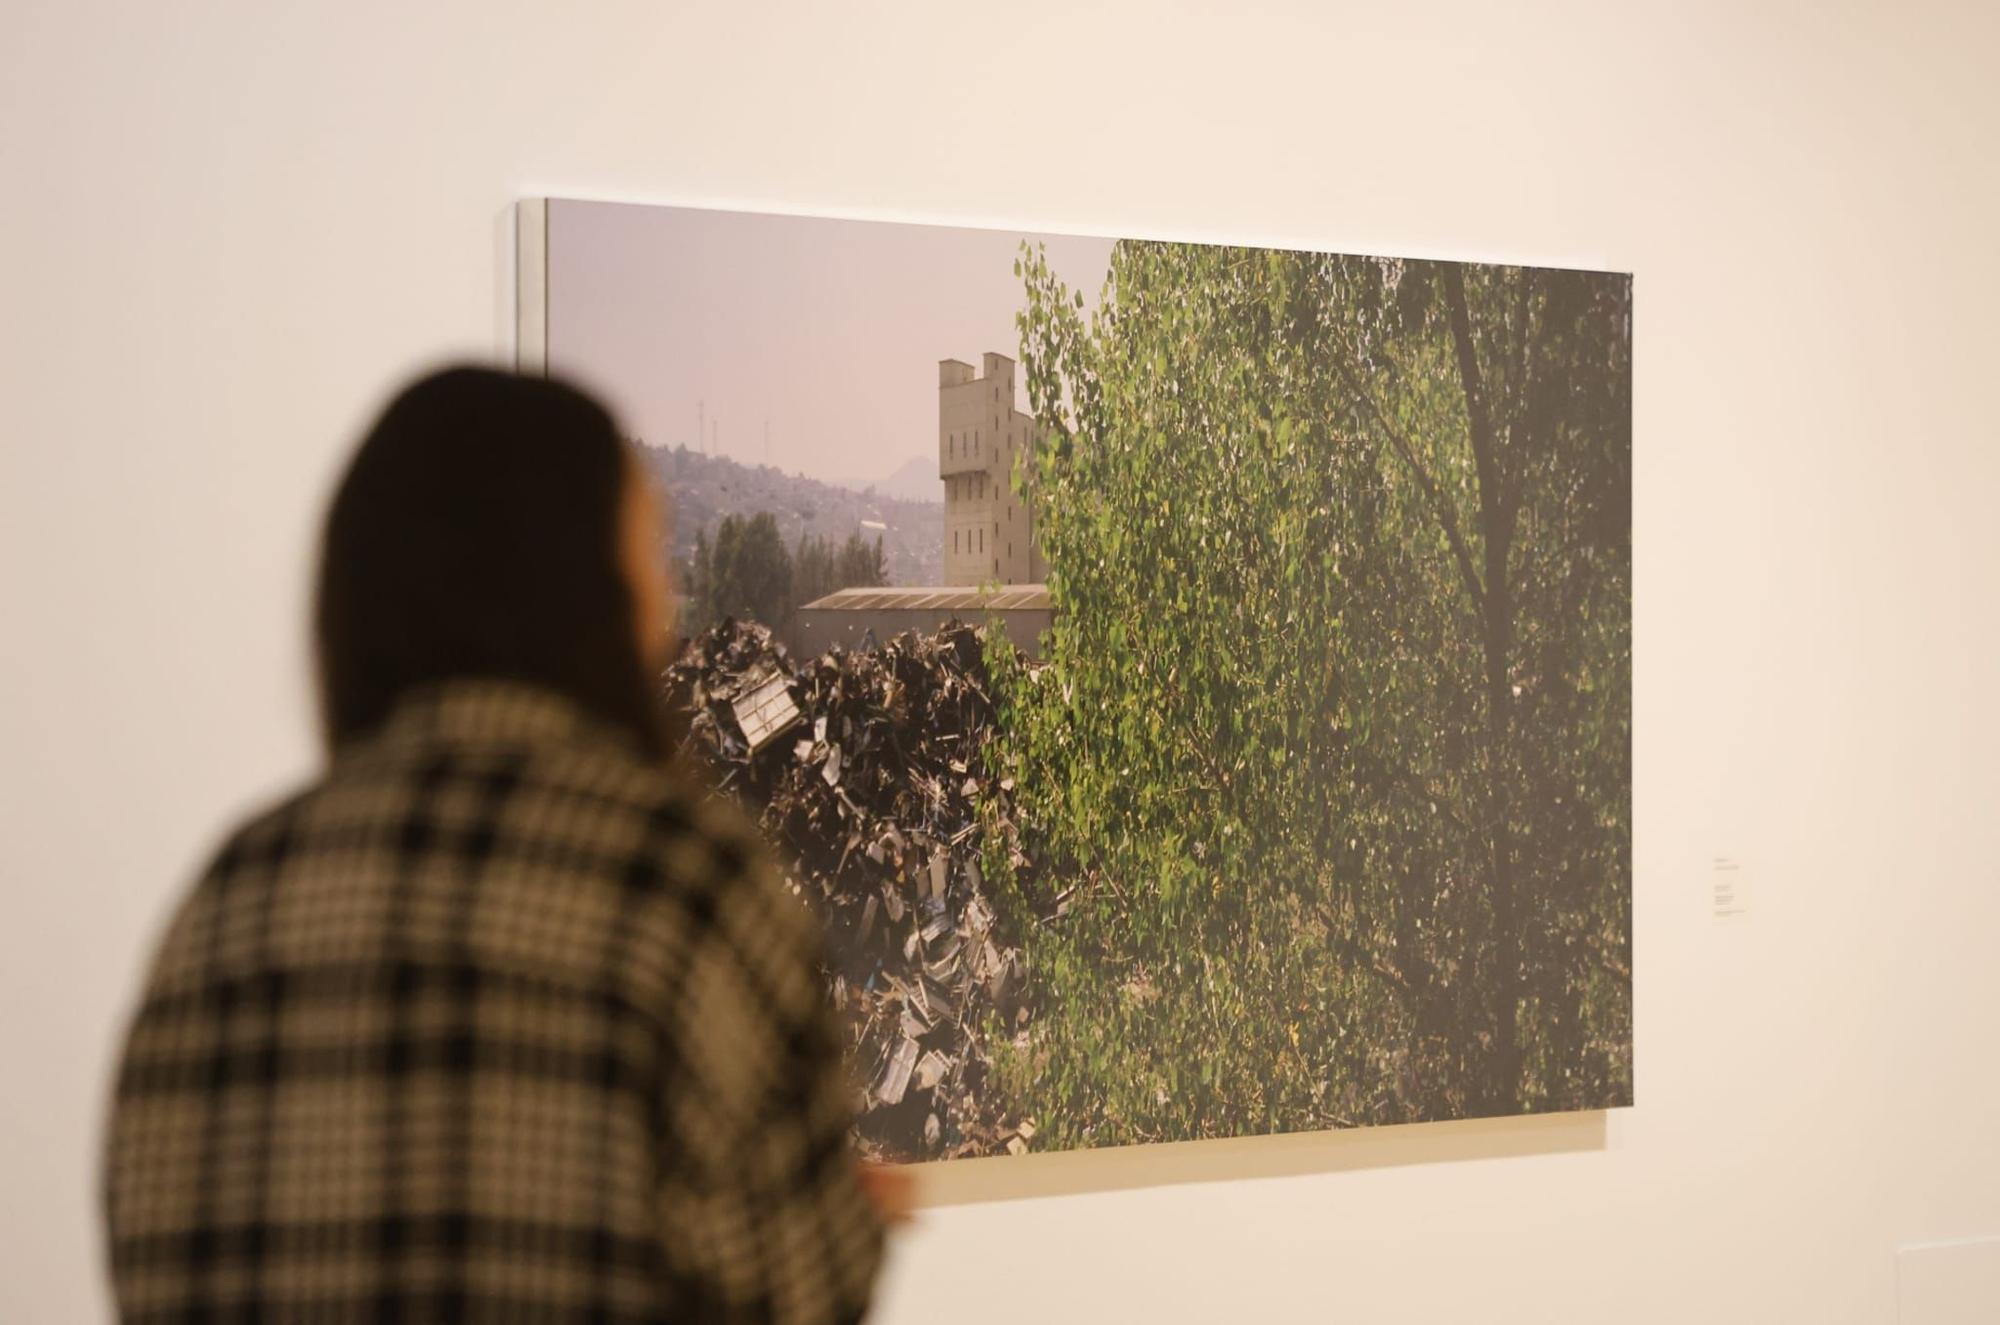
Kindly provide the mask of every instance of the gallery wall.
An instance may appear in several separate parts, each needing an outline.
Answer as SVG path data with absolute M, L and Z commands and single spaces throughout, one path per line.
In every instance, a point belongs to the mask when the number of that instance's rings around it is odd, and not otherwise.
M 395 377 L 436 358 L 501 354 L 509 331 L 510 202 L 553 194 L 1630 269 L 1636 273 L 1636 1108 L 1632 1112 L 987 1162 L 941 1173 L 886 1282 L 881 1320 L 1894 1321 L 1976 1320 L 2000 1247 L 2000 999 L 2000 708 L 1994 701 L 2000 535 L 1988 513 L 2000 474 L 1993 380 L 2000 101 L 1986 67 L 2000 28 L 1986 6 L 1164 4 L 544 6 L 453 3 L 15 6 L 0 66 L 0 1056 L 8 1083 L 0 1133 L 0 1319 L 37 1323 L 101 1318 L 93 1154 L 109 1059 L 142 955 L 180 886 L 228 819 L 309 773 L 315 754 L 302 642 L 311 527 L 348 440 Z M 1746 912 L 1714 915 L 1717 878 L 1748 886 Z

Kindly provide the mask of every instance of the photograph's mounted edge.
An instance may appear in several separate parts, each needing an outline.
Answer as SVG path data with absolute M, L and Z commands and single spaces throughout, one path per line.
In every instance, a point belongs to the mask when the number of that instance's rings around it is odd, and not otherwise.
M 1435 1164 L 1601 1153 L 1613 1148 L 1613 1114 L 1628 1106 L 1600 1109 L 1419 1122 L 1341 1129 L 1212 1138 L 914 1162 L 904 1166 L 918 1175 L 918 1207 L 930 1209 L 1041 1197 L 1093 1194 L 1195 1184 L 1344 1173 Z
M 516 258 L 515 371 L 527 375 L 546 376 L 548 365 L 548 199 L 524 199 L 516 204 Z

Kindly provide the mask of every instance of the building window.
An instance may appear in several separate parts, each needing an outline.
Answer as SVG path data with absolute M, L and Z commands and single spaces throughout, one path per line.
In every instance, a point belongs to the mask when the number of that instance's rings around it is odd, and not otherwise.
M 978 549 L 983 554 L 983 528 L 979 530 Z
M 959 551 L 959 539 L 958 530 L 953 530 L 953 545 L 954 555 Z

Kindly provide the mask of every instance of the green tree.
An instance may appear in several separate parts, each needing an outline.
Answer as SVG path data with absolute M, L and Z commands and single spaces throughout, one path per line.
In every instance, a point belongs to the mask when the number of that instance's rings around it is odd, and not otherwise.
M 801 606 L 843 588 L 880 586 L 887 583 L 886 557 L 880 536 L 871 544 L 857 533 L 852 533 L 838 548 L 825 538 L 810 534 L 802 534 L 793 553 L 793 581 L 795 604 Z
M 882 538 L 879 534 L 871 545 L 857 532 L 849 535 L 838 553 L 836 575 L 837 587 L 871 587 L 887 584 L 886 560 Z
M 834 552 L 825 538 L 807 533 L 801 535 L 794 553 L 794 590 L 797 603 L 803 605 L 814 601 L 840 588 L 836 580 Z
M 678 625 L 682 637 L 692 637 L 715 623 L 708 613 L 711 594 L 709 586 L 713 576 L 713 552 L 705 530 L 697 528 L 694 549 L 684 564 L 679 569 L 677 580 L 680 596 L 680 618 Z
M 793 567 L 771 512 L 759 512 L 753 516 L 727 515 L 718 523 L 713 543 L 699 532 L 689 581 L 690 631 L 702 629 L 727 617 L 753 620 L 777 629 L 789 620 L 792 607 Z
M 1024 254 L 1023 352 L 1034 410 L 1049 430 L 1032 474 L 1056 615 L 1045 669 L 1027 672 L 998 652 L 1009 736 L 1004 764 L 1069 892 L 1064 913 L 1038 933 L 1035 976 L 1045 1004 L 1039 1040 L 1005 1066 L 1007 1081 L 1070 1141 L 1147 1139 L 1615 1103 L 1629 1092 L 1629 283 L 1600 275 L 1130 242 L 1119 244 L 1098 314 L 1090 320 L 1034 250 Z M 1016 876 L 1014 907 L 1050 914 L 1049 881 Z

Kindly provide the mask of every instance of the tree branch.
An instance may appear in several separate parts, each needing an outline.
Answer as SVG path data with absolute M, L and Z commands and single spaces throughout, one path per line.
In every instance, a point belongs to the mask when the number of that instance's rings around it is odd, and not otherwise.
M 1344 356 L 1339 362 L 1340 370 L 1350 389 L 1364 405 L 1406 467 L 1412 474 L 1440 522 L 1476 611 L 1484 611 L 1485 591 L 1450 505 L 1434 478 L 1422 464 L 1409 441 L 1390 423 L 1372 395 L 1360 381 Z
M 1518 269 L 1520 282 L 1518 297 L 1514 372 L 1518 384 L 1514 389 L 1517 399 L 1505 427 L 1508 450 L 1519 466 L 1529 447 L 1530 416 L 1538 387 L 1535 370 L 1536 359 L 1531 329 L 1533 323 L 1538 283 L 1534 275 L 1525 269 Z M 1517 469 L 1505 498 L 1505 515 L 1511 521 L 1518 510 L 1526 480 Z
M 1467 411 L 1470 437 L 1482 489 L 1503 508 L 1505 503 L 1493 433 L 1471 330 L 1462 269 L 1458 264 L 1446 264 L 1442 272 L 1447 308 Z

